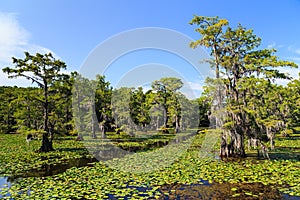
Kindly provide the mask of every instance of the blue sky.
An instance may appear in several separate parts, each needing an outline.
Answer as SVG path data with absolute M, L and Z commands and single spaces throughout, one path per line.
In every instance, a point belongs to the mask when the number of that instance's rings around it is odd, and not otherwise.
M 191 0 L 182 1 L 176 0 L 153 0 L 149 1 L 143 0 L 106 0 L 85 1 L 55 0 L 48 1 L 20 0 L 8 1 L 0 1 L 0 67 L 9 66 L 11 56 L 23 58 L 23 51 L 38 52 L 44 52 L 51 51 L 60 59 L 66 62 L 68 66 L 68 71 L 78 70 L 93 49 L 102 42 L 113 36 L 122 32 L 137 28 L 150 27 L 160 27 L 175 30 L 193 39 L 198 39 L 199 35 L 194 32 L 194 28 L 188 24 L 194 15 L 217 16 L 228 19 L 231 25 L 235 26 L 239 23 L 248 28 L 254 28 L 254 33 L 262 38 L 262 48 L 273 47 L 278 50 L 277 55 L 281 58 L 300 63 L 300 28 L 299 24 L 300 16 L 300 0 L 275 1 L 267 0 L 242 1 L 238 0 L 199 1 Z M 25 80 L 7 80 L 6 75 L 0 73 L 0 85 L 15 85 L 24 86 L 29 83 Z M 140 60 L 139 65 L 143 64 L 143 59 L 152 55 L 155 63 L 160 63 L 162 59 L 157 59 L 158 52 L 145 51 L 142 55 L 137 56 Z M 196 88 L 200 85 L 195 74 L 187 72 L 188 80 Z M 144 59 L 145 65 L 151 63 L 151 59 Z M 289 72 L 296 76 L 300 69 Z M 115 68 L 118 72 L 118 63 L 122 66 L 120 62 L 115 62 Z M 170 66 L 174 61 L 170 55 Z M 125 59 L 123 65 L 131 63 Z M 115 82 L 111 73 L 111 82 Z

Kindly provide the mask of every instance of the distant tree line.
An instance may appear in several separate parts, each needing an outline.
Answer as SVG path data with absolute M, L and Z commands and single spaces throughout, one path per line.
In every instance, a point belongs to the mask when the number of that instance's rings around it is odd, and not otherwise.
M 41 151 L 52 151 L 52 140 L 54 134 L 77 134 L 80 140 L 87 135 L 93 138 L 101 137 L 105 139 L 107 131 L 112 131 L 119 135 L 122 131 L 132 136 L 136 131 L 143 131 L 154 130 L 166 133 L 177 133 L 189 128 L 210 127 L 219 130 L 221 138 L 220 151 L 221 156 L 245 156 L 245 142 L 247 138 L 249 147 L 257 145 L 257 141 L 269 140 L 271 148 L 274 148 L 274 138 L 277 133 L 287 136 L 293 132 L 293 127 L 300 126 L 300 80 L 293 80 L 288 74 L 280 72 L 279 67 L 298 67 L 295 63 L 278 59 L 275 55 L 276 49 L 259 49 L 261 39 L 255 35 L 251 29 L 247 29 L 239 25 L 235 28 L 230 27 L 227 20 L 214 17 L 195 16 L 189 24 L 196 25 L 195 31 L 200 33 L 200 39 L 191 43 L 192 48 L 203 46 L 210 50 L 211 56 L 210 63 L 215 72 L 215 78 L 210 78 L 206 80 L 205 90 L 199 98 L 191 100 L 179 91 L 184 84 L 180 79 L 172 77 L 166 77 L 153 82 L 150 89 L 146 91 L 142 87 L 136 88 L 113 88 L 103 75 L 97 75 L 93 81 L 75 72 L 68 74 L 61 73 L 67 67 L 64 62 L 56 59 L 50 54 L 41 54 L 31 55 L 25 51 L 25 59 L 13 59 L 14 68 L 7 67 L 2 70 L 11 78 L 24 77 L 34 83 L 36 87 L 21 88 L 0 86 L 0 133 L 31 132 L 41 132 L 43 136 Z M 279 85 L 274 82 L 279 79 L 291 80 L 287 85 Z
M 36 87 L 16 87 L 0 86 L 0 92 L 1 107 L 0 114 L 0 133 L 41 133 L 43 136 L 43 143 L 40 151 L 47 151 L 53 150 L 52 143 L 53 136 L 57 134 L 62 135 L 77 134 L 80 139 L 84 135 L 89 135 L 93 138 L 99 137 L 99 132 L 101 137 L 105 137 L 107 131 L 112 131 L 117 133 L 124 132 L 131 134 L 135 131 L 157 130 L 166 133 L 177 133 L 188 128 L 197 128 L 203 126 L 209 126 L 209 101 L 202 97 L 191 101 L 178 91 L 184 84 L 179 78 L 167 77 L 153 82 L 151 90 L 145 91 L 142 87 L 136 88 L 124 88 L 113 89 L 110 83 L 106 81 L 104 76 L 98 74 L 93 81 L 84 77 L 76 72 L 65 74 L 61 73 L 61 69 L 65 69 L 65 63 L 56 59 L 50 54 L 40 54 L 32 55 L 25 52 L 25 59 L 14 59 L 15 68 L 4 68 L 3 71 L 8 73 L 9 77 L 13 78 L 21 76 L 26 78 L 35 83 Z

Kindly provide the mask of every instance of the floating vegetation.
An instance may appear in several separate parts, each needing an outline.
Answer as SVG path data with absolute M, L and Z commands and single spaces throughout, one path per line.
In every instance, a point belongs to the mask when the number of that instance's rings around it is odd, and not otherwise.
M 55 175 L 42 177 L 30 177 L 19 179 L 9 187 L 3 187 L 0 193 L 4 195 L 8 193 L 12 196 L 2 198 L 27 199 L 116 199 L 147 199 L 151 198 L 162 199 L 172 199 L 178 196 L 184 198 L 197 198 L 191 192 L 200 193 L 203 198 L 215 191 L 215 195 L 222 195 L 230 198 L 243 199 L 268 198 L 272 199 L 288 198 L 292 196 L 300 198 L 300 161 L 296 159 L 285 159 L 277 157 L 283 147 L 290 149 L 289 153 L 298 155 L 298 151 L 293 152 L 295 140 L 290 143 L 286 140 L 279 140 L 275 142 L 279 147 L 270 153 L 271 160 L 244 159 L 228 161 L 217 160 L 209 157 L 203 158 L 198 155 L 205 135 L 199 134 L 194 137 L 187 151 L 183 151 L 176 160 L 169 163 L 162 163 L 168 158 L 177 146 L 180 150 L 180 145 L 168 145 L 170 151 L 159 152 L 163 147 L 127 156 L 104 162 L 93 162 L 91 166 L 75 166 Z M 70 140 L 59 140 L 60 143 L 54 142 L 57 151 L 41 154 L 28 150 L 34 146 L 29 147 L 21 143 L 21 139 L 14 135 L 0 135 L 3 146 L 0 151 L 1 159 L 1 174 L 24 174 L 33 169 L 39 169 L 44 164 L 53 165 L 63 163 L 68 159 L 79 159 L 87 156 L 88 152 L 83 148 L 81 143 Z M 152 164 L 164 164 L 164 167 L 153 170 L 145 170 L 149 165 L 145 164 L 145 159 Z M 123 170 L 130 165 L 134 168 L 140 166 L 145 171 L 138 173 L 133 170 Z M 204 190 L 208 192 L 203 194 Z

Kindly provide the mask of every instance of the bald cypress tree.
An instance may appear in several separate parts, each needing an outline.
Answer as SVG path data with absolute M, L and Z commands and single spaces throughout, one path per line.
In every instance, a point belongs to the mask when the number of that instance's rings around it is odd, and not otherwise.
M 234 28 L 229 26 L 229 22 L 225 19 L 221 19 L 217 17 L 212 17 L 194 16 L 190 23 L 192 25 L 196 25 L 195 31 L 200 34 L 200 39 L 191 43 L 191 47 L 195 48 L 199 46 L 204 46 L 210 50 L 211 60 L 209 61 L 216 72 L 215 89 L 215 104 L 218 110 L 225 114 L 221 117 L 217 118 L 217 125 L 222 131 L 222 142 L 220 150 L 220 155 L 233 155 L 244 158 L 245 154 L 244 141 L 245 135 L 250 136 L 256 130 L 268 129 L 272 120 L 264 118 L 264 122 L 260 122 L 249 107 L 251 104 L 250 97 L 253 97 L 253 91 L 251 91 L 249 85 L 261 80 L 265 80 L 270 83 L 277 79 L 289 79 L 288 75 L 279 71 L 277 67 L 296 67 L 295 63 L 281 60 L 275 55 L 276 49 L 259 49 L 262 40 L 254 34 L 252 29 L 247 29 L 239 24 L 238 26 Z M 271 84 L 265 84 L 264 92 L 268 93 L 267 87 L 271 89 Z M 257 97 L 259 101 L 264 101 L 264 99 Z
M 47 152 L 53 150 L 52 144 L 53 134 L 49 128 L 49 98 L 51 97 L 50 88 L 55 81 L 62 78 L 68 75 L 61 73 L 61 70 L 66 69 L 66 64 L 59 60 L 55 59 L 51 53 L 44 54 L 40 54 L 32 55 L 25 51 L 25 58 L 23 59 L 12 58 L 15 66 L 14 68 L 7 67 L 3 69 L 3 72 L 7 73 L 9 78 L 24 77 L 32 82 L 42 89 L 42 95 L 35 98 L 42 104 L 43 110 L 43 128 L 44 132 L 43 134 L 42 145 L 40 149 L 41 152 Z

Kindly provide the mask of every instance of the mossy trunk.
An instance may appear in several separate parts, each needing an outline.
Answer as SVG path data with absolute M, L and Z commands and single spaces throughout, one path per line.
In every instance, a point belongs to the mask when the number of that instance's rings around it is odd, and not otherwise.
M 225 157 L 227 158 L 230 157 L 237 157 L 242 158 L 246 157 L 246 155 L 244 145 L 244 138 L 243 134 L 239 134 L 232 132 L 230 134 L 230 140 L 228 140 L 225 134 L 222 135 L 220 149 L 220 155 L 221 159 Z
M 234 151 L 233 156 L 239 157 L 243 158 L 247 156 L 246 155 L 244 145 L 244 135 L 242 134 L 237 134 L 236 133 L 234 142 L 233 147 Z
M 106 128 L 104 124 L 105 123 L 101 123 L 100 126 L 101 134 L 101 138 L 106 138 Z

